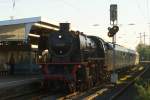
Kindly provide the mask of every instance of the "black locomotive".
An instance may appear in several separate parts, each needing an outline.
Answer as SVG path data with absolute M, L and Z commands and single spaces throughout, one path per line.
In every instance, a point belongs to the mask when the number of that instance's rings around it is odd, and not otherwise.
M 64 87 L 62 84 L 69 88 L 70 91 L 74 91 L 76 89 L 82 89 L 89 88 L 108 79 L 109 79 L 110 74 L 113 70 L 113 61 L 112 56 L 113 52 L 113 48 L 111 43 L 106 42 L 102 39 L 98 37 L 94 36 L 90 36 L 86 35 L 81 32 L 77 31 L 70 31 L 69 28 L 69 23 L 61 23 L 60 26 L 60 30 L 55 32 L 51 33 L 46 41 L 48 51 L 47 56 L 48 60 L 42 63 L 41 61 L 42 68 L 45 78 L 45 80 L 50 82 L 50 84 L 51 84 Z M 116 60 L 115 69 L 121 69 L 126 67 L 129 66 L 138 64 L 138 54 L 134 51 L 123 47 L 116 44 L 115 53 L 116 51 Z

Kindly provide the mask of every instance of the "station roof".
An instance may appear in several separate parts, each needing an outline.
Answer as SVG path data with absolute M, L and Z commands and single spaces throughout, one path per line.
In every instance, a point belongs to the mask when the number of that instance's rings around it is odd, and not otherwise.
M 43 31 L 48 33 L 54 30 L 58 30 L 59 28 L 59 26 L 55 24 L 50 23 L 45 21 L 42 21 L 41 17 L 31 17 L 33 18 L 28 18 L 18 19 L 8 20 L 0 21 L 0 41 L 22 41 L 27 40 L 29 34 L 31 33 L 38 34 L 43 33 Z

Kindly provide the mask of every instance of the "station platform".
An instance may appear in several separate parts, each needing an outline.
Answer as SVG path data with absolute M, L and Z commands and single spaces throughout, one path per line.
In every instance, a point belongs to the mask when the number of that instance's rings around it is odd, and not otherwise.
M 39 80 L 38 81 L 43 79 L 41 75 L 24 75 L 20 76 L 16 75 L 17 76 L 0 76 L 0 88 L 2 88 L 13 85 L 25 84 L 26 83 L 35 81 Z
M 8 76 L 2 77 L 1 75 L 0 80 L 0 100 L 9 100 L 14 97 L 19 96 L 24 94 L 29 93 L 40 90 L 41 86 L 41 81 L 42 83 L 43 77 L 40 75 L 23 75 L 21 76 Z

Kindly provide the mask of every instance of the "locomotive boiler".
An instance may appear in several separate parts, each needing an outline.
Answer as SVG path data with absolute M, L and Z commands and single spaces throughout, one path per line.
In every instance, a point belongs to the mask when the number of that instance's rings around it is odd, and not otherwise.
M 68 90 L 72 92 L 77 89 L 83 90 L 84 89 L 89 88 L 97 84 L 99 84 L 109 79 L 110 78 L 110 74 L 113 70 L 113 64 L 112 53 L 113 51 L 112 44 L 104 41 L 104 40 L 96 36 L 90 36 L 86 35 L 81 32 L 77 31 L 70 31 L 69 28 L 69 23 L 61 23 L 60 26 L 60 30 L 55 32 L 51 33 L 46 41 L 48 52 L 48 60 L 43 63 L 39 63 L 42 65 L 42 69 L 44 76 L 45 80 L 52 84 L 56 86 L 65 87 L 67 87 Z M 115 69 L 117 70 L 130 66 L 138 64 L 137 54 L 135 51 L 125 48 L 122 46 L 116 44 L 115 53 L 116 51 L 116 62 Z

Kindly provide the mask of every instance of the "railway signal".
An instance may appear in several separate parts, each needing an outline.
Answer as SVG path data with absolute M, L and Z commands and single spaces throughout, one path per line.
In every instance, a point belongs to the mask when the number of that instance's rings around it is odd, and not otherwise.
M 111 75 L 111 81 L 112 83 L 116 83 L 118 79 L 118 75 L 116 71 L 115 72 L 116 68 L 114 67 L 116 67 L 115 63 L 116 63 L 115 49 L 116 37 L 115 38 L 116 35 L 115 34 L 119 31 L 119 27 L 117 25 L 117 16 L 118 18 L 117 13 L 117 4 L 111 4 L 110 7 L 110 25 L 114 26 L 112 28 L 108 28 L 109 31 L 108 34 L 109 37 L 112 37 L 113 51 L 113 73 Z
M 116 22 L 117 24 L 117 18 L 118 20 L 117 16 L 118 18 L 117 13 L 118 15 L 117 10 L 117 4 L 111 4 L 110 7 L 110 24 L 114 24 Z
M 108 31 L 108 36 L 111 37 L 112 37 L 119 31 L 119 27 L 118 26 L 114 26 L 111 28 L 112 27 L 108 27 L 109 33 Z

